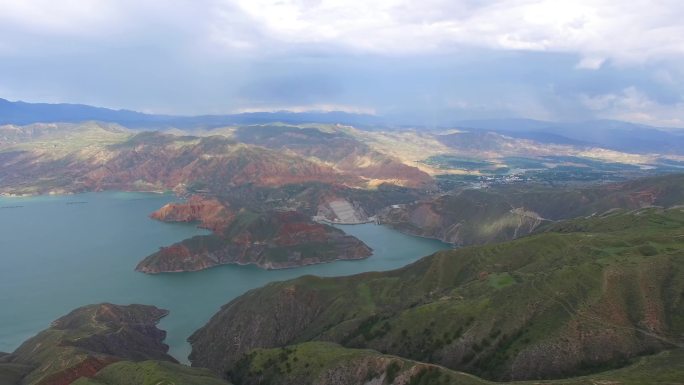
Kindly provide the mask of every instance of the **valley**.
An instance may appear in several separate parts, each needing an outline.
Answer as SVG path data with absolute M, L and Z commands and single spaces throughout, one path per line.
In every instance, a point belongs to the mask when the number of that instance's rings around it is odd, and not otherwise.
M 292 0 L 94 1 L 0 0 L 0 385 L 684 385 L 684 43 L 684 1 L 441 0 Z
M 535 196 L 551 194 L 562 200 L 571 196 L 581 200 L 583 193 L 561 192 L 580 189 L 600 181 L 618 183 L 647 175 L 678 172 L 676 155 L 633 154 L 569 143 L 549 144 L 504 135 L 498 132 L 438 131 L 418 133 L 412 130 L 364 130 L 344 125 L 308 124 L 299 125 L 273 124 L 216 128 L 186 132 L 137 132 L 115 124 L 90 123 L 78 124 L 35 124 L 27 126 L 4 126 L 0 128 L 0 191 L 8 195 L 57 194 L 111 190 L 172 192 L 199 201 L 208 201 L 220 214 L 200 210 L 180 222 L 197 221 L 214 233 L 168 246 L 138 264 L 138 270 L 147 273 L 194 271 L 228 263 L 253 264 L 266 268 L 286 268 L 341 259 L 368 258 L 371 249 L 351 237 L 343 236 L 325 224 L 369 222 L 374 219 L 410 234 L 436 238 L 453 244 L 466 245 L 513 238 L 527 234 L 547 219 L 556 220 L 589 213 L 559 208 L 552 214 L 529 202 Z M 479 223 L 469 224 L 458 217 L 476 216 Z M 487 205 L 483 211 L 462 208 L 471 205 Z M 516 192 L 516 188 L 530 192 L 527 198 Z M 460 211 L 454 217 L 448 206 Z M 439 218 L 442 212 L 452 219 Z M 483 226 L 477 231 L 469 226 Z
M 190 384 L 341 383 L 447 384 L 507 382 L 577 384 L 613 383 L 634 384 L 649 382 L 675 383 L 684 373 L 682 329 L 682 256 L 681 233 L 684 212 L 680 207 L 611 210 L 601 215 L 560 222 L 541 228 L 533 235 L 509 242 L 439 252 L 396 270 L 333 278 L 309 275 L 267 285 L 240 296 L 220 309 L 206 325 L 191 335 L 193 368 L 177 364 L 162 343 L 165 333 L 154 326 L 168 311 L 145 305 L 118 306 L 106 303 L 81 307 L 52 323 L 51 327 L 24 342 L 14 353 L 0 355 L 0 378 L 10 384 L 143 384 L 170 381 Z
M 0 209 L 0 233 L 13 235 L 1 238 L 3 251 L 0 255 L 3 265 L 0 276 L 0 351 L 11 352 L 31 336 L 47 327 L 51 321 L 80 306 L 104 302 L 119 304 L 147 304 L 168 310 L 169 314 L 160 321 L 160 328 L 168 332 L 164 342 L 170 346 L 169 354 L 181 362 L 186 362 L 191 349 L 186 338 L 200 327 L 227 301 L 264 284 L 295 278 L 301 275 L 333 276 L 394 269 L 413 262 L 421 257 L 451 246 L 440 242 L 408 236 L 385 227 L 371 224 L 337 227 L 348 235 L 360 240 L 374 251 L 371 257 L 359 260 L 334 262 L 280 270 L 265 270 L 252 265 L 224 265 L 198 272 L 147 275 L 133 270 L 144 258 L 163 247 L 196 236 L 211 235 L 210 231 L 198 229 L 194 223 L 165 223 L 151 219 L 146 215 L 178 199 L 171 194 L 100 192 L 60 196 L 43 196 L 16 198 L 0 197 L 0 206 L 23 206 L 15 209 Z M 71 202 L 88 202 L 83 204 L 67 204 Z
M 9 266 L 6 293 L 32 292 L 23 282 L 35 282 L 43 273 L 30 269 L 32 259 L 47 267 L 60 261 L 61 289 L 41 288 L 69 300 L 45 304 L 38 290 L 30 302 L 46 309 L 15 309 L 27 319 L 23 329 L 5 329 L 13 342 L 2 346 L 13 353 L 0 355 L 0 376 L 12 385 L 40 384 L 116 385 L 133 378 L 141 384 L 163 381 L 203 384 L 446 384 L 539 381 L 585 384 L 599 382 L 636 383 L 652 369 L 670 364 L 658 374 L 665 382 L 682 374 L 681 275 L 684 186 L 679 153 L 640 153 L 553 138 L 557 143 L 495 131 L 359 128 L 341 124 L 276 123 L 144 132 L 112 123 L 89 122 L 0 126 L 0 191 L 3 210 L 0 223 L 8 229 L 42 220 L 45 226 L 23 230 L 42 235 L 45 249 L 25 247 L 32 241 L 22 238 L 5 245 L 14 258 Z M 27 338 L 67 309 L 104 301 L 76 310 L 33 338 Z M 85 235 L 49 234 L 65 220 Z M 152 316 L 128 329 L 126 317 L 141 318 Z M 105 244 L 119 249 L 120 253 L 102 253 Z M 16 298 L 0 298 L 8 310 Z M 5 326 L 19 325 L 14 317 L 5 319 Z M 169 328 L 168 336 L 154 325 Z M 92 287 L 87 296 L 79 288 Z

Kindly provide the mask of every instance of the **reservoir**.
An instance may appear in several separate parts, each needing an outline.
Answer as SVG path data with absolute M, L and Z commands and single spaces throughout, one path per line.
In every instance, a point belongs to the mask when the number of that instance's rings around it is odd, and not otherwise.
M 170 314 L 161 321 L 159 327 L 168 332 L 166 343 L 170 345 L 170 354 L 185 363 L 190 350 L 186 338 L 204 324 L 224 304 L 247 291 L 273 281 L 285 280 L 308 274 L 323 276 L 336 276 L 398 268 L 449 246 L 441 242 L 405 235 L 391 229 L 373 224 L 338 226 L 344 231 L 359 238 L 373 248 L 374 254 L 366 260 L 344 261 L 284 270 L 264 270 L 251 266 L 226 265 L 198 272 L 149 275 L 133 271 L 138 262 L 159 248 L 192 236 L 209 233 L 190 224 L 167 224 L 150 219 L 148 215 L 168 202 L 178 200 L 171 194 L 104 192 L 62 196 L 43 196 L 23 198 L 0 197 L 0 351 L 11 352 L 23 341 L 49 326 L 50 322 L 76 308 L 84 305 L 105 302 L 120 304 L 136 303 L 153 305 L 169 310 Z

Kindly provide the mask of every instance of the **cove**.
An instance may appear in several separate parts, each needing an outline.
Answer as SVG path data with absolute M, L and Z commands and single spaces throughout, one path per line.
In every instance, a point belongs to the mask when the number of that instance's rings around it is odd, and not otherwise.
M 178 200 L 170 194 L 103 192 L 61 196 L 43 196 L 23 198 L 0 197 L 0 351 L 11 352 L 22 342 L 48 326 L 51 321 L 80 306 L 93 303 L 110 302 L 119 304 L 142 303 L 167 309 L 171 312 L 159 325 L 168 332 L 166 340 L 172 355 L 182 362 L 186 362 L 190 347 L 185 339 L 203 324 L 224 304 L 247 291 L 271 282 L 290 279 L 303 275 L 336 276 L 399 268 L 450 245 L 441 242 L 405 235 L 386 227 L 370 224 L 337 226 L 365 242 L 375 251 L 370 258 L 358 261 L 344 261 L 284 270 L 264 270 L 251 266 L 226 265 L 198 272 L 149 275 L 135 272 L 134 268 L 141 259 L 159 248 L 192 236 L 208 233 L 190 224 L 168 224 L 149 219 L 148 215 L 166 203 Z

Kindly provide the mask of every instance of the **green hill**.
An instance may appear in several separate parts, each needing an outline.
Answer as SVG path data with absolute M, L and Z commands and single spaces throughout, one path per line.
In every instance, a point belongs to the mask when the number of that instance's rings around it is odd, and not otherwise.
M 50 327 L 27 340 L 11 354 L 0 354 L 0 385 L 67 385 L 72 383 L 85 384 L 131 385 L 164 384 L 227 384 L 206 372 L 180 365 L 167 352 L 169 347 L 163 343 L 166 333 L 156 327 L 157 322 L 169 312 L 165 310 L 146 305 L 133 305 L 123 306 L 104 303 L 79 308 L 53 322 Z M 96 380 L 78 380 L 95 376 Z
M 92 378 L 82 377 L 71 384 L 76 385 L 230 385 L 224 381 L 217 378 L 208 371 L 162 361 L 146 361 L 137 363 L 125 361 L 112 364 L 99 371 Z
M 382 222 L 403 232 L 437 239 L 462 246 L 504 241 L 520 237 L 534 232 L 542 225 L 561 220 L 601 213 L 614 208 L 633 209 L 652 206 L 668 207 L 684 203 L 684 173 L 637 179 L 626 182 L 585 187 L 547 187 L 533 184 L 500 186 L 487 189 L 464 189 L 448 194 L 406 205 L 396 205 L 385 210 L 379 217 Z
M 537 381 L 491 382 L 474 376 L 435 365 L 408 360 L 395 356 L 385 355 L 373 350 L 345 348 L 335 344 L 326 342 L 308 342 L 282 348 L 258 349 L 245 356 L 228 375 L 235 380 L 235 385 L 250 385 L 355 384 L 430 385 L 541 384 Z M 676 349 L 662 352 L 658 354 L 637 358 L 628 366 L 591 375 L 558 380 L 543 381 L 543 384 L 574 385 L 633 385 L 656 384 L 666 385 L 679 384 L 684 376 L 684 349 Z
M 201 329 L 191 336 L 193 365 L 210 368 L 219 374 L 234 369 L 236 363 L 252 349 L 280 347 L 310 341 L 331 341 L 349 348 L 363 348 L 470 373 L 492 380 L 512 380 L 564 378 L 603 371 L 627 365 L 637 357 L 682 347 L 684 339 L 684 212 L 681 208 L 663 209 L 650 208 L 631 211 L 614 211 L 606 215 L 574 220 L 550 226 L 541 233 L 509 242 L 440 252 L 399 270 L 337 278 L 303 277 L 295 280 L 271 284 L 247 293 L 226 305 Z

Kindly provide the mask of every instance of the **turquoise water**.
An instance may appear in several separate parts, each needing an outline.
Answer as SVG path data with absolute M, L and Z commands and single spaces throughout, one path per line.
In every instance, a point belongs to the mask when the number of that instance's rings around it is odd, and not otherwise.
M 135 272 L 134 268 L 140 260 L 160 247 L 206 231 L 187 224 L 166 224 L 149 219 L 148 214 L 176 198 L 171 195 L 139 193 L 107 192 L 60 196 L 45 196 L 26 198 L 0 198 L 0 314 L 0 351 L 11 352 L 23 341 L 48 326 L 51 321 L 77 307 L 91 303 L 108 302 L 121 304 L 140 303 L 153 305 L 170 310 L 170 315 L 162 320 L 159 327 L 168 331 L 167 342 L 171 348 L 170 353 L 183 362 L 191 350 L 185 339 L 200 327 L 224 304 L 248 290 L 275 281 L 290 279 L 306 274 L 333 276 L 398 268 L 448 246 L 440 242 L 408 236 L 382 226 L 370 224 L 339 227 L 357 237 L 374 249 L 374 255 L 362 261 L 343 261 L 294 269 L 269 271 L 250 266 L 223 266 L 199 272 L 150 275 Z

